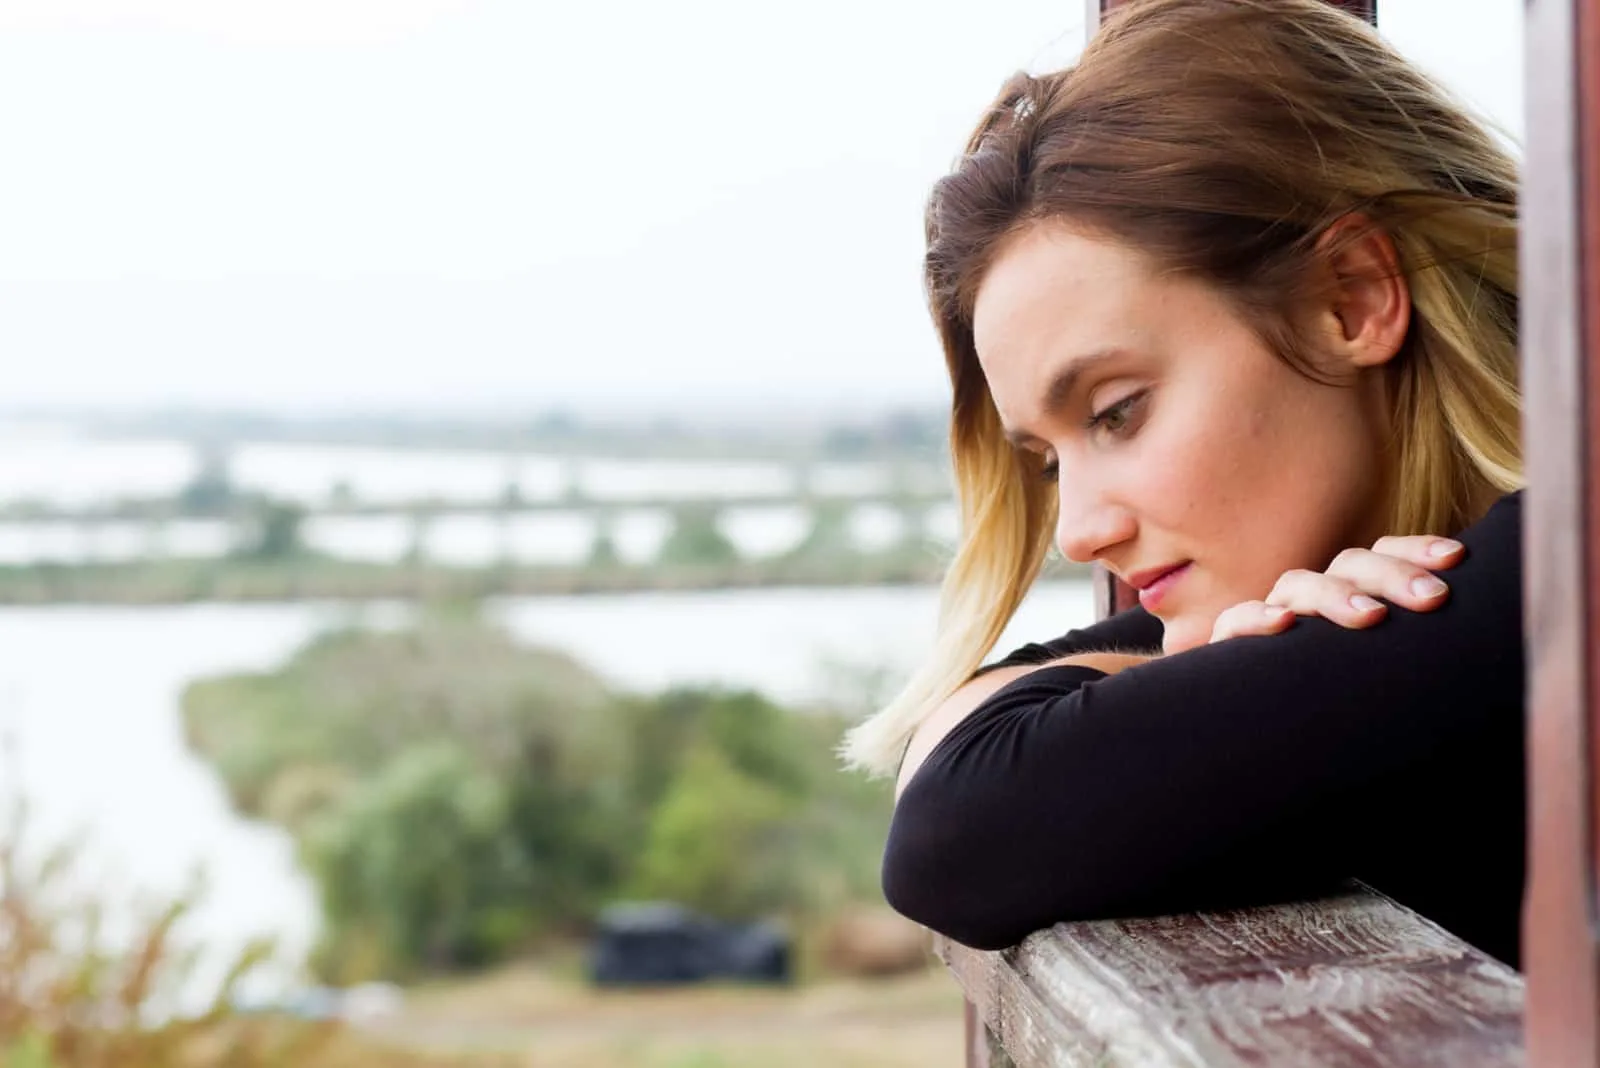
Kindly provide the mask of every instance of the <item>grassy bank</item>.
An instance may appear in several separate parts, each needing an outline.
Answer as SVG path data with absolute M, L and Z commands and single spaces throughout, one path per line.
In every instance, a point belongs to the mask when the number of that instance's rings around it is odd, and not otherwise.
M 868 561 L 837 566 L 768 566 L 757 562 L 683 567 L 524 568 L 520 567 L 461 568 L 432 565 L 379 565 L 306 557 L 281 560 L 156 561 L 133 564 L 39 565 L 0 568 L 0 604 L 92 603 L 165 604 L 204 601 L 280 601 L 305 599 L 426 598 L 467 599 L 486 596 L 547 595 L 782 586 L 918 584 L 937 581 L 937 562 L 908 560 Z
M 520 1058 L 519 1063 L 546 1068 L 902 1068 L 958 1068 L 962 1063 L 962 1002 L 958 987 L 936 962 L 921 972 L 892 979 L 817 981 L 792 990 L 722 986 L 644 991 L 598 992 L 548 966 L 521 964 L 482 976 L 427 985 L 410 991 L 402 1015 L 371 1028 L 371 1038 L 405 1049 L 457 1056 L 473 1052 Z
M 700 565 L 549 568 L 501 566 L 483 568 L 366 564 L 308 555 L 284 559 L 227 558 L 207 561 L 181 560 L 116 564 L 0 566 L 0 606 L 72 603 L 151 605 L 203 602 L 272 602 L 311 599 L 472 599 L 489 596 L 521 596 L 822 586 L 882 586 L 934 584 L 941 579 L 946 558 L 929 550 L 824 561 L 744 561 Z M 1047 577 L 1087 576 L 1087 570 L 1055 561 L 1047 570 Z

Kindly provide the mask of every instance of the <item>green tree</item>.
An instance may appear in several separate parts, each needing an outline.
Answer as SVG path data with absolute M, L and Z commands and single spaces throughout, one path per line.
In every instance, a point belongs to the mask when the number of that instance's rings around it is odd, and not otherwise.
M 794 713 L 751 691 L 727 691 L 697 687 L 678 687 L 652 697 L 636 698 L 628 708 L 629 732 L 634 741 L 632 756 L 631 803 L 636 811 L 648 812 L 660 803 L 691 751 L 700 745 L 715 748 L 739 773 L 793 795 L 808 791 L 816 765 L 825 761 L 831 773 L 834 763 L 825 754 L 825 746 L 804 735 Z
M 586 566 L 595 570 L 611 570 L 623 565 L 613 532 L 608 528 L 604 527 L 596 533 L 587 558 Z
M 304 509 L 294 503 L 279 501 L 267 501 L 260 506 L 254 518 L 252 534 L 240 553 L 247 557 L 264 560 L 285 560 L 300 554 L 303 550 L 301 530 L 305 516 Z
M 228 453 L 225 447 L 215 444 L 197 447 L 198 457 L 197 470 L 192 480 L 180 490 L 177 501 L 180 511 L 186 514 L 217 515 L 225 513 L 235 501 L 236 492 L 231 479 Z
M 661 565 L 698 567 L 728 565 L 738 561 L 739 556 L 736 548 L 718 526 L 714 509 L 697 505 L 682 507 L 676 510 L 674 528 L 660 550 L 658 561 Z
M 859 556 L 860 551 L 851 538 L 848 526 L 849 505 L 836 501 L 817 501 L 812 506 L 812 524 L 804 539 L 787 554 L 792 558 L 831 561 Z
M 740 771 L 713 745 L 696 746 L 652 818 L 648 839 L 632 890 L 639 897 L 672 899 L 715 916 L 738 920 L 803 906 L 803 859 L 798 853 L 799 823 L 795 798 Z
M 353 960 L 361 977 L 477 963 L 506 953 L 533 932 L 584 921 L 618 888 L 643 836 L 643 818 L 628 810 L 629 727 L 618 702 L 595 676 L 561 653 L 520 647 L 471 613 L 438 609 L 408 632 L 335 632 L 312 642 L 278 672 L 208 680 L 186 690 L 182 707 L 190 743 L 214 763 L 241 811 L 273 818 L 296 834 L 323 897 L 328 943 L 318 960 L 329 967 Z M 430 865 L 449 869 L 450 879 L 428 877 Z
M 342 960 L 363 955 L 349 943 L 374 937 L 381 950 L 377 973 L 402 977 L 419 965 L 434 971 L 487 962 L 503 954 L 522 932 L 528 881 L 525 861 L 507 831 L 508 801 L 504 785 L 453 744 L 441 740 L 403 753 L 376 775 L 345 795 L 343 802 L 314 819 L 302 841 L 302 855 L 319 888 L 327 927 L 326 941 L 317 953 L 322 972 L 337 971 Z
M 560 652 L 519 646 L 469 606 L 434 606 L 405 631 L 336 631 L 313 640 L 276 671 L 199 681 L 184 692 L 183 716 L 190 744 L 216 767 L 239 809 L 291 830 L 322 898 L 326 937 L 315 962 L 326 978 L 344 981 L 466 967 L 498 959 L 545 933 L 582 926 L 606 902 L 628 893 L 672 898 L 726 917 L 805 909 L 876 893 L 877 859 L 890 806 L 886 787 L 840 773 L 833 753 L 844 724 L 829 715 L 796 713 L 755 693 L 683 688 L 653 696 L 613 694 L 593 673 Z

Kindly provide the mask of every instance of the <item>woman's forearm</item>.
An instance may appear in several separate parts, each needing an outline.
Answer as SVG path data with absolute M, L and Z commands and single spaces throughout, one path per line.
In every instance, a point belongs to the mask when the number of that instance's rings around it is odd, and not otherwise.
M 896 784 L 897 799 L 925 760 L 943 738 L 988 698 L 1010 683 L 1044 667 L 1068 665 L 1088 667 L 1111 675 L 1148 660 L 1149 656 L 1108 653 L 1087 653 L 1074 655 L 1035 665 L 1020 665 L 995 669 L 966 683 L 942 703 L 918 728 L 911 738 Z

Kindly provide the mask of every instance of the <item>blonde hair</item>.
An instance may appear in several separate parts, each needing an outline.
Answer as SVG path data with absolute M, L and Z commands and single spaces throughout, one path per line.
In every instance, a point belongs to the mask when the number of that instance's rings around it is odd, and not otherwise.
M 937 636 L 928 662 L 887 707 L 849 733 L 842 752 L 849 764 L 891 774 L 916 726 L 968 679 L 994 645 L 1039 572 L 1052 540 L 1057 497 L 1039 475 L 1040 458 L 1008 445 L 974 350 L 971 308 L 985 272 L 1003 241 L 1038 219 L 1062 217 L 1140 249 L 1161 269 L 1184 272 L 1214 285 L 1286 361 L 1312 375 L 1315 362 L 1297 333 L 1295 311 L 1317 294 L 1318 239 L 1338 220 L 1357 212 L 1392 238 L 1413 301 L 1412 326 L 1401 351 L 1388 367 L 1393 405 L 1391 533 L 1452 533 L 1473 522 L 1494 497 L 1522 485 L 1517 364 L 1517 171 L 1508 153 L 1437 85 L 1390 48 L 1368 25 L 1320 0 L 1133 0 L 1107 21 L 1073 68 L 1044 76 L 1017 75 L 1004 87 L 952 172 L 936 184 L 927 207 L 925 285 L 954 388 L 950 443 L 961 518 L 961 541 L 943 583 Z

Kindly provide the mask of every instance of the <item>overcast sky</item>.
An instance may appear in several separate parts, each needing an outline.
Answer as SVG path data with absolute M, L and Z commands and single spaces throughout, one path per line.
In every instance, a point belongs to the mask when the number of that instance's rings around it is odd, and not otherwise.
M 922 200 L 1001 81 L 1016 68 L 1048 69 L 1068 62 L 1081 44 L 1083 0 L 613 0 L 0 0 L 0 349 L 6 362 L 0 404 L 131 408 L 164 403 L 299 410 L 769 409 L 849 398 L 858 406 L 938 403 L 945 381 L 918 287 Z M 1515 136 L 1521 128 L 1521 0 L 1379 0 L 1386 34 Z

